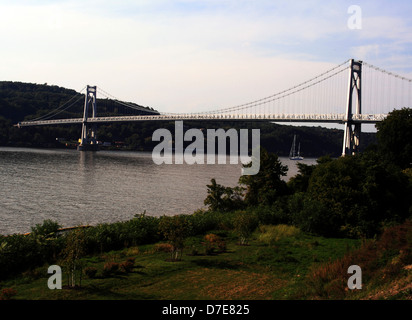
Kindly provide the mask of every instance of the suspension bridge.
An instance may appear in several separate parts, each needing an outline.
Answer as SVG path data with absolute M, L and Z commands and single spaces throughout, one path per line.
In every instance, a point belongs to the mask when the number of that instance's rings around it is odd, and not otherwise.
M 395 109 L 412 106 L 412 80 L 361 61 L 350 59 L 304 82 L 266 97 L 240 105 L 208 111 L 187 113 L 165 113 L 121 101 L 97 86 L 87 86 L 65 103 L 48 113 L 38 118 L 28 121 L 18 122 L 17 127 L 55 125 L 82 124 L 82 129 L 79 150 L 97 150 L 97 145 L 96 129 L 98 124 L 117 122 L 181 120 L 208 120 L 296 122 L 336 123 L 345 125 L 343 141 L 342 156 L 358 153 L 362 124 L 375 123 L 384 120 L 389 112 Z M 97 91 L 105 97 L 112 99 L 117 103 L 138 113 L 138 115 L 97 116 Z M 75 102 L 84 97 L 83 117 L 67 118 L 56 118 L 61 114 L 69 109 Z M 85 89 L 86 93 L 82 94 Z

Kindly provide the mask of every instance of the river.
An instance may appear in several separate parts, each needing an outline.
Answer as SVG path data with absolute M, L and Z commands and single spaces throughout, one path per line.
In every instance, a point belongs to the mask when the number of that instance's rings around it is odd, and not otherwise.
M 189 214 L 200 208 L 204 207 L 203 202 L 207 195 L 207 185 L 213 177 L 218 183 L 227 186 L 236 186 L 241 173 L 241 165 L 221 164 L 190 164 L 158 165 L 154 163 L 150 152 L 105 151 L 93 152 L 79 152 L 75 150 L 53 150 L 21 148 L 0 148 L 0 235 L 29 232 L 31 228 L 47 219 L 55 220 L 64 227 L 83 225 L 94 225 L 102 223 L 129 220 L 136 214 L 146 211 L 147 215 L 158 216 L 162 215 Z M 296 162 L 285 158 L 280 158 L 283 164 L 289 167 L 287 179 L 297 173 Z M 314 164 L 316 159 L 304 159 L 303 163 Z

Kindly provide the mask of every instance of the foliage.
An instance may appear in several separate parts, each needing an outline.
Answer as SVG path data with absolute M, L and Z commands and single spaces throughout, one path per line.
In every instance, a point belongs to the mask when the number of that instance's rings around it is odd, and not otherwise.
M 145 213 L 136 215 L 132 220 L 121 222 L 100 224 L 92 228 L 87 229 L 87 252 L 91 253 L 96 252 L 100 252 L 117 249 L 125 247 L 134 246 L 143 244 L 157 242 L 160 238 L 158 232 L 158 227 L 159 219 L 151 216 L 146 216 Z
M 221 185 L 216 183 L 216 181 L 213 177 L 211 180 L 211 184 L 207 186 L 207 196 L 205 200 L 204 199 L 204 204 L 209 207 L 209 210 L 214 211 L 218 211 L 225 212 L 234 210 L 239 209 L 242 205 L 242 195 L 243 189 L 239 186 L 233 188 L 229 187 L 225 187 Z
M 36 236 L 53 237 L 55 237 L 56 234 L 61 227 L 58 223 L 57 221 L 53 221 L 49 219 L 45 219 L 42 224 L 36 224 L 35 227 L 31 227 L 31 233 Z
M 67 267 L 68 281 L 68 285 L 71 287 L 81 286 L 81 279 L 83 264 L 81 258 L 85 255 L 86 235 L 84 229 L 75 229 L 66 236 L 65 247 L 62 251 L 63 261 L 63 266 Z
M 128 273 L 132 271 L 134 267 L 135 262 L 135 258 L 130 257 L 125 261 L 121 263 L 119 267 L 122 272 Z
M 49 251 L 44 249 L 44 243 L 38 242 L 35 237 L 14 234 L 9 236 L 0 237 L 0 279 L 5 278 L 23 271 L 42 265 L 45 261 L 45 259 L 51 258 L 44 255 Z
M 113 276 L 114 275 L 118 272 L 120 267 L 119 263 L 115 262 L 108 262 L 104 264 L 102 275 L 105 277 Z
M 205 251 L 207 255 L 210 255 L 216 252 L 225 252 L 226 250 L 226 242 L 219 236 L 215 234 L 206 234 L 204 238 L 205 242 L 204 240 Z
M 377 155 L 373 152 L 368 152 L 358 156 L 348 156 L 333 160 L 323 162 L 318 164 L 311 174 L 306 192 L 293 194 L 288 203 L 296 210 L 291 212 L 293 222 L 307 232 L 313 232 L 327 236 L 359 237 L 363 236 L 370 237 L 380 232 L 380 226 L 389 221 L 402 222 L 409 214 L 408 209 L 411 203 L 408 195 L 411 191 L 409 183 L 405 175 L 382 162 L 377 161 Z
M 84 271 L 85 275 L 92 279 L 96 277 L 97 272 L 97 268 L 89 266 L 89 267 L 84 268 Z
M 301 231 L 299 229 L 293 226 L 285 225 L 281 224 L 279 225 L 262 225 L 258 227 L 259 233 L 258 240 L 269 245 L 273 245 L 281 239 L 285 237 L 290 237 L 298 235 Z
M 191 231 L 191 225 L 189 220 L 186 215 L 177 215 L 175 216 L 165 216 L 161 217 L 159 225 L 159 232 L 169 241 L 172 246 L 171 259 L 173 261 L 177 261 L 181 259 L 182 253 L 184 246 L 184 240 L 190 235 Z
M 316 165 L 308 165 L 298 161 L 297 166 L 298 170 L 298 174 L 293 177 L 291 177 L 287 184 L 288 184 L 288 186 L 294 193 L 299 192 L 306 192 L 307 189 L 309 185 L 309 180 L 313 172 L 316 167 Z
M 0 292 L 0 301 L 3 300 L 10 300 L 15 296 L 17 295 L 17 291 L 15 289 L 11 288 L 3 288 Z
M 291 215 L 288 209 L 287 204 L 288 200 L 291 196 L 283 197 L 277 200 L 274 204 L 270 205 L 262 205 L 254 207 L 249 208 L 256 216 L 260 224 L 270 224 L 274 225 L 279 224 L 290 224 L 292 220 L 291 219 Z
M 349 266 L 354 265 L 360 266 L 362 271 L 362 282 L 367 284 L 370 289 L 384 280 L 395 279 L 401 276 L 405 273 L 405 267 L 412 263 L 411 237 L 412 233 L 412 224 L 410 220 L 406 220 L 403 224 L 385 229 L 379 240 L 372 240 L 364 241 L 358 249 L 348 252 L 342 257 L 336 260 L 325 262 L 319 265 L 313 266 L 307 276 L 305 283 L 311 296 L 318 298 L 343 299 L 351 296 L 355 293 L 345 289 L 348 276 L 347 270 Z
M 239 237 L 239 244 L 242 245 L 247 245 L 248 243 L 249 238 L 252 233 L 256 228 L 258 224 L 258 221 L 256 216 L 252 212 L 244 211 L 238 211 L 234 217 L 234 221 L 233 222 L 235 231 Z
M 171 253 L 173 250 L 173 246 L 169 243 L 157 243 L 154 248 L 156 252 L 162 252 Z
M 394 110 L 388 114 L 388 117 L 383 121 L 376 124 L 377 130 L 378 148 L 381 156 L 389 162 L 398 166 L 403 169 L 407 168 L 412 166 L 412 108 L 403 108 L 400 110 Z
M 288 167 L 283 165 L 280 161 L 277 155 L 267 152 L 264 148 L 260 148 L 260 171 L 255 175 L 244 175 L 239 178 L 239 185 L 246 185 L 246 193 L 244 199 L 245 203 L 249 206 L 254 206 L 259 204 L 264 205 L 269 205 L 273 203 L 282 196 L 288 194 L 288 190 L 286 182 L 281 178 L 287 174 Z

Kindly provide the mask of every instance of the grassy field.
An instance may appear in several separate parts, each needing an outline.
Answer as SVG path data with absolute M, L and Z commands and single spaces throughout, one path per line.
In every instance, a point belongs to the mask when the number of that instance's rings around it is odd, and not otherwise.
M 48 276 L 47 265 L 25 273 L 15 278 L 0 283 L 0 288 L 12 288 L 16 294 L 12 299 L 41 300 L 67 299 L 94 300 L 107 299 L 111 300 L 122 299 L 188 300 L 211 299 L 223 300 L 232 299 L 248 300 L 287 299 L 333 299 L 337 297 L 344 299 L 380 299 L 384 298 L 403 299 L 411 299 L 411 269 L 404 268 L 395 275 L 377 283 L 374 277 L 366 275 L 362 290 L 348 290 L 345 280 L 324 284 L 327 288 L 319 291 L 319 284 L 323 280 L 311 279 L 327 266 L 331 266 L 339 259 L 352 254 L 364 246 L 360 240 L 326 238 L 308 235 L 297 230 L 277 234 L 262 228 L 253 233 L 248 245 L 238 245 L 238 238 L 230 231 L 214 231 L 225 242 L 226 250 L 220 252 L 217 248 L 206 255 L 204 236 L 191 237 L 186 240 L 186 248 L 180 261 L 170 261 L 166 244 L 152 244 L 126 248 L 122 250 L 107 252 L 83 258 L 84 269 L 96 268 L 96 275 L 91 278 L 83 274 L 81 286 L 74 288 L 67 288 L 67 276 L 63 274 L 63 290 L 50 290 L 47 285 Z M 133 262 L 133 267 L 127 271 L 120 269 L 109 274 L 104 272 L 105 264 L 116 262 L 120 265 L 128 259 Z M 400 256 L 398 251 L 384 261 L 380 258 L 382 266 Z M 390 292 L 395 282 L 399 290 Z M 347 274 L 342 276 L 346 279 L 351 275 Z M 386 295 L 378 294 L 384 291 Z

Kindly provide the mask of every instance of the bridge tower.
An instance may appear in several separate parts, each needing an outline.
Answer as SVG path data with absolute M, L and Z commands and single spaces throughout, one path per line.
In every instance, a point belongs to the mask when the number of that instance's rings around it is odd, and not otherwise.
M 92 112 L 91 118 L 95 118 L 97 116 L 96 93 L 97 91 L 96 86 L 89 86 L 88 84 L 86 95 L 85 94 L 84 112 L 82 126 L 82 132 L 80 140 L 80 144 L 78 147 L 78 151 L 97 151 L 98 149 L 96 138 L 97 127 L 95 123 L 88 122 L 90 108 Z
M 361 115 L 361 83 L 362 65 L 362 61 L 356 61 L 352 58 L 350 61 L 348 93 L 346 113 L 342 156 L 348 155 L 355 154 L 359 151 L 359 147 L 361 130 L 361 122 L 357 122 L 353 120 L 353 115 Z M 356 91 L 356 100 L 354 101 L 354 94 Z M 354 107 L 354 102 L 356 102 L 356 104 Z M 355 106 L 355 113 L 353 111 Z

